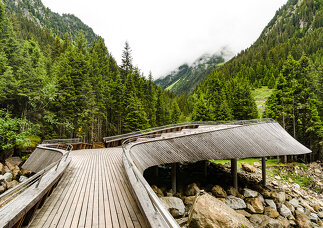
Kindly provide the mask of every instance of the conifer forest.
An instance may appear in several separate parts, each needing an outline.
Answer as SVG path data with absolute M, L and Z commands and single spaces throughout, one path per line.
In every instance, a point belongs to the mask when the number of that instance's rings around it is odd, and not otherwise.
M 120 65 L 108 50 L 109 42 L 94 34 L 91 29 L 80 25 L 66 29 L 64 19 L 56 15 L 48 16 L 46 21 L 39 15 L 35 14 L 42 26 L 27 18 L 9 1 L 0 1 L 0 159 L 27 147 L 32 147 L 46 139 L 79 137 L 86 142 L 100 142 L 103 137 L 126 133 L 169 124 L 193 121 L 218 121 L 243 120 L 261 118 L 272 118 L 279 122 L 293 137 L 313 151 L 311 159 L 323 159 L 323 39 L 323 12 L 321 0 L 290 0 L 276 12 L 274 18 L 270 21 L 254 44 L 211 72 L 191 93 L 174 94 L 171 90 L 163 89 L 154 83 L 152 74 L 144 75 L 138 67 L 133 65 L 133 52 L 141 52 L 131 48 L 131 43 L 125 42 Z M 266 103 L 264 112 L 259 114 L 252 91 L 266 85 L 272 92 Z

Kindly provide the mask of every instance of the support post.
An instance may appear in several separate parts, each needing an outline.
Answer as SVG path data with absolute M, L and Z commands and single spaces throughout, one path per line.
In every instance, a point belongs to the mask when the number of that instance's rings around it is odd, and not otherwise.
M 159 174 L 159 168 L 157 164 L 155 167 L 155 177 L 158 178 Z
M 262 182 L 265 187 L 266 185 L 266 158 L 264 157 L 262 157 Z
M 172 164 L 171 175 L 172 186 L 173 194 L 177 193 L 176 192 L 176 163 L 174 163 Z
M 233 183 L 233 187 L 237 189 L 238 189 L 238 184 L 237 169 L 237 159 L 231 159 L 231 172 Z
M 203 171 L 205 180 L 207 179 L 207 175 L 208 163 L 209 163 L 208 160 L 205 160 L 204 163 L 204 173 Z

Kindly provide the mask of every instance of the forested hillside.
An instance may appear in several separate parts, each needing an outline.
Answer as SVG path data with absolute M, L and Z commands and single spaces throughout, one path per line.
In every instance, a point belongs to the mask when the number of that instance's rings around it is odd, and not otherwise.
M 276 14 L 266 27 L 257 41 L 249 48 L 243 51 L 205 79 L 196 89 L 190 99 L 194 102 L 193 119 L 197 120 L 244 119 L 257 117 L 253 100 L 250 94 L 250 89 L 265 86 L 275 89 L 272 96 L 268 99 L 264 116 L 274 118 L 289 132 L 298 140 L 314 151 L 313 155 L 314 159 L 322 158 L 322 139 L 323 135 L 322 128 L 322 82 L 323 78 L 322 63 L 323 19 L 322 0 L 289 0 Z
M 51 11 L 50 9 L 44 6 L 41 0 L 3 0 L 4 3 L 8 11 L 14 19 L 16 25 L 20 27 L 21 32 L 26 33 L 30 32 L 30 27 L 39 26 L 40 30 L 48 30 L 52 34 L 62 37 L 67 33 L 72 41 L 76 41 L 78 34 L 82 31 L 86 40 L 90 43 L 96 40 L 98 37 L 89 26 L 85 25 L 80 19 L 71 14 L 66 14 L 60 15 Z M 39 35 L 37 33 L 33 35 Z M 41 33 L 43 31 L 38 31 Z
M 123 52 L 122 63 L 120 67 L 109 53 L 101 37 L 89 44 L 81 32 L 74 42 L 67 33 L 63 38 L 52 36 L 48 30 L 40 28 L 32 22 L 25 20 L 32 29 L 28 31 L 32 37 L 41 35 L 46 42 L 38 43 L 36 39 L 25 39 L 17 33 L 25 34 L 25 31 L 13 26 L 12 19 L 6 14 L 4 5 L 0 1 L 0 136 L 0 151 L 9 151 L 27 146 L 33 143 L 39 143 L 40 139 L 81 137 L 86 142 L 101 141 L 104 136 L 114 135 L 167 124 L 179 121 L 181 112 L 173 95 L 157 86 L 152 82 L 152 76 L 146 77 L 132 63 L 131 50 L 127 42 Z
M 225 61 L 221 54 L 215 54 L 213 55 L 204 55 L 199 58 L 190 65 L 188 64 L 184 64 L 179 67 L 164 77 L 155 80 L 155 83 L 163 88 L 172 91 L 176 95 L 180 95 L 184 93 L 190 94 L 200 82 L 214 70 L 221 66 Z

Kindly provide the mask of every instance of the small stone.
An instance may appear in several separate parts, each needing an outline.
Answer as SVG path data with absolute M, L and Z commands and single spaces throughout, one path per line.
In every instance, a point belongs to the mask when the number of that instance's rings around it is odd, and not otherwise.
M 0 186 L 0 194 L 1 194 L 6 191 L 7 187 L 8 186 L 4 183 L 3 182 Z
M 153 184 L 152 189 L 156 194 L 158 197 L 163 197 L 164 195 L 162 190 L 155 185 L 154 186 Z
M 288 216 L 287 219 L 290 220 L 295 220 L 295 218 L 292 214 Z
M 253 166 L 246 163 L 241 163 L 242 168 L 243 170 L 248 172 L 255 173 L 256 172 L 256 168 Z
M 195 196 L 188 196 L 190 197 L 185 197 L 184 200 L 184 204 L 190 207 L 193 205 L 195 198 Z
M 253 165 L 254 167 L 258 168 L 262 166 L 259 162 L 254 162 Z
M 310 220 L 308 216 L 304 213 L 298 210 L 295 210 L 295 218 L 296 216 L 295 222 L 298 228 L 299 227 L 312 227 L 311 221 Z
M 188 185 L 186 190 L 185 193 L 187 196 L 195 196 L 198 192 L 199 194 L 200 190 L 196 183 L 191 183 L 193 184 Z
M 13 177 L 14 176 L 10 173 L 6 173 L 2 176 L 4 176 L 4 180 L 7 182 L 11 182 Z
M 23 169 L 22 167 L 21 171 L 21 175 L 23 176 L 30 177 L 32 175 L 32 171 L 31 170 Z
M 253 215 L 249 218 L 249 219 L 252 224 L 256 227 L 259 227 L 261 223 L 267 219 L 271 219 L 268 216 L 260 214 L 255 214 Z
M 317 223 L 319 218 L 318 219 L 318 215 L 314 213 L 311 213 L 310 216 L 310 220 L 315 223 Z
M 252 190 L 247 188 L 244 188 L 242 192 L 243 192 L 244 197 L 249 198 L 254 198 L 258 196 L 258 192 Z
M 296 224 L 295 221 L 290 221 L 285 218 L 281 216 L 280 216 L 276 219 L 279 221 L 280 221 L 284 228 L 290 228 L 290 225 L 292 225 L 292 223 L 295 223 L 294 225 L 296 225 Z
M 289 208 L 292 213 L 295 211 L 294 205 L 293 207 L 287 200 L 284 204 Z
M 295 198 L 294 198 L 288 202 L 295 208 L 297 208 L 299 205 L 299 201 Z
M 277 218 L 279 215 L 278 211 L 276 209 L 272 207 L 268 206 L 269 207 L 265 207 L 264 214 L 270 217 L 271 218 Z
M 24 176 L 20 176 L 19 181 L 20 183 L 28 179 L 28 177 Z
M 279 176 L 275 176 L 276 181 L 277 180 L 281 180 L 281 177 Z
M 293 181 L 289 176 L 288 181 L 291 183 L 293 183 Z
M 225 191 L 221 186 L 217 185 L 215 185 L 212 189 L 211 191 L 214 196 L 216 197 L 223 198 L 227 197 L 227 193 Z
M 321 219 L 323 219 L 323 211 L 321 211 L 318 213 L 318 217 Z
M 271 199 L 265 199 L 265 203 L 269 206 L 272 207 L 277 210 L 277 208 L 275 202 Z
M 5 175 L 0 175 L 0 183 L 5 181 L 4 176 Z
M 21 158 L 19 157 L 10 157 L 6 159 L 5 158 L 5 163 L 7 167 L 11 170 L 16 166 L 18 166 L 23 162 Z
M 5 173 L 11 173 L 11 170 L 6 166 L 4 166 L 4 169 Z
M 284 204 L 283 203 L 279 209 L 280 214 L 284 217 L 286 218 L 290 215 L 292 214 L 292 213 L 288 207 Z
M 227 195 L 232 195 L 236 197 L 244 199 L 243 198 L 245 197 L 241 194 L 240 194 L 238 190 L 232 186 L 230 186 L 227 190 Z
M 16 164 L 12 170 L 13 179 L 18 180 L 19 180 L 20 175 L 21 175 L 20 169 Z
M 317 213 L 319 210 L 320 205 L 319 204 L 315 204 L 314 203 L 313 208 Z
M 323 227 L 323 223 L 322 220 L 319 220 L 317 223 L 317 224 L 319 227 Z
M 231 208 L 236 210 L 241 209 L 245 209 L 246 207 L 246 203 L 241 199 L 231 195 L 227 197 L 225 203 Z
M 285 192 L 272 192 L 271 196 L 275 202 L 276 203 L 284 203 L 286 199 L 286 197 Z

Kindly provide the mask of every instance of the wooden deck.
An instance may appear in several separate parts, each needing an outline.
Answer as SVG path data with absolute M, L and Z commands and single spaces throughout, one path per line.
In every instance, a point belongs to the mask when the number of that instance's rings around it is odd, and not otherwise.
M 29 227 L 108 227 L 106 228 L 115 227 L 146 227 L 145 220 L 134 199 L 130 184 L 126 176 L 122 162 L 122 148 L 109 148 L 107 149 L 96 149 L 80 150 L 71 152 L 72 160 L 70 165 L 56 188 L 41 208 L 36 213 L 32 222 Z

